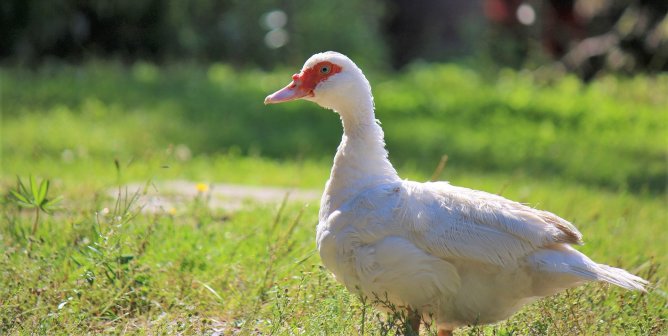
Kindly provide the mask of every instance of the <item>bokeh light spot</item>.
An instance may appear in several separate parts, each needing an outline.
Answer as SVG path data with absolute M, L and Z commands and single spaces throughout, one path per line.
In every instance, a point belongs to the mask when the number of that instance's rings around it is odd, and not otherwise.
M 516 16 L 519 22 L 525 25 L 531 25 L 535 22 L 536 16 L 536 15 L 535 11 L 531 5 L 524 3 L 518 7 L 516 14 Z
M 278 28 L 280 29 L 274 29 L 270 31 L 266 34 L 264 39 L 266 44 L 269 48 L 276 49 L 281 47 L 285 45 L 289 40 L 288 34 L 285 30 Z
M 286 24 L 288 19 L 286 13 L 280 10 L 273 10 L 263 15 L 262 19 L 262 23 L 266 28 L 271 30 L 283 28 Z

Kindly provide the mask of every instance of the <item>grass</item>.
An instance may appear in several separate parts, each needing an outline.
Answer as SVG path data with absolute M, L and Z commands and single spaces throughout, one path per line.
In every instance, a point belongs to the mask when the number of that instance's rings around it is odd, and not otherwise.
M 37 70 L 0 69 L 2 133 L 0 186 L 4 192 L 15 187 L 16 176 L 34 175 L 51 180 L 50 197 L 64 195 L 60 211 L 40 217 L 36 232 L 31 234 L 35 215 L 6 200 L 1 205 L 0 246 L 0 334 L 175 334 L 222 334 L 393 335 L 401 330 L 403 316 L 384 316 L 348 292 L 322 267 L 313 242 L 318 204 L 247 204 L 242 210 L 208 208 L 206 192 L 198 194 L 174 212 L 148 214 L 140 212 L 142 191 L 124 190 L 124 183 L 142 181 L 150 183 L 177 179 L 316 188 L 322 188 L 341 132 L 337 117 L 305 102 L 267 108 L 262 105 L 263 96 L 286 83 L 289 72 L 236 71 L 222 63 L 210 66 L 176 65 L 161 69 L 145 63 L 127 68 L 117 64 L 91 63 L 83 67 L 45 66 Z M 497 193 L 556 213 L 574 222 L 585 236 L 586 245 L 578 248 L 600 262 L 623 267 L 653 281 L 649 294 L 628 292 L 600 284 L 590 284 L 537 302 L 506 321 L 493 326 L 474 326 L 457 331 L 459 335 L 664 334 L 668 331 L 667 265 L 668 257 L 666 173 L 668 77 L 602 78 L 587 87 L 571 77 L 508 71 L 489 79 L 468 69 L 452 65 L 419 66 L 399 75 L 370 74 L 391 157 L 405 178 L 427 180 L 444 152 L 451 157 L 441 177 L 455 184 Z

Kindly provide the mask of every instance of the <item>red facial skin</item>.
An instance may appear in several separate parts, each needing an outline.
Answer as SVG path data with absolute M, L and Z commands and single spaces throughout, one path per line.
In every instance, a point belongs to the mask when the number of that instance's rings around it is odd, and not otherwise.
M 309 96 L 314 96 L 313 91 L 318 84 L 326 80 L 334 74 L 341 72 L 341 67 L 330 62 L 325 61 L 318 63 L 312 67 L 304 70 L 302 73 L 293 75 L 293 81 L 292 85 L 296 86 L 300 86 L 307 90 Z M 325 73 L 323 69 L 329 69 L 329 71 Z
M 324 81 L 333 75 L 342 71 L 342 69 L 339 65 L 326 61 L 318 63 L 312 67 L 305 69 L 300 73 L 292 76 L 293 81 L 289 85 L 269 96 L 265 100 L 265 104 L 270 104 L 284 102 L 306 97 L 313 97 L 315 88 L 319 83 Z

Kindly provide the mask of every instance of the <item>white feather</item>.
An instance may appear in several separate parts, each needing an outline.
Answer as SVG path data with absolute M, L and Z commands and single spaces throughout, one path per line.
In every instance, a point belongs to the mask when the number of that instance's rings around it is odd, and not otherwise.
M 317 232 L 317 244 L 323 263 L 348 288 L 368 296 L 387 300 L 393 305 L 415 309 L 425 316 L 433 316 L 441 329 L 451 329 L 464 324 L 494 322 L 508 317 L 525 304 L 538 298 L 592 280 L 604 281 L 627 289 L 644 290 L 648 282 L 623 270 L 595 263 L 568 244 L 581 244 L 581 235 L 571 223 L 551 213 L 531 208 L 496 195 L 454 186 L 444 182 L 422 183 L 401 180 L 387 158 L 382 130 L 375 118 L 370 85 L 359 68 L 344 55 L 329 52 L 315 55 L 306 62 L 305 69 L 321 61 L 329 61 L 339 65 L 344 70 L 317 86 L 311 100 L 340 114 L 344 131 L 322 199 Z

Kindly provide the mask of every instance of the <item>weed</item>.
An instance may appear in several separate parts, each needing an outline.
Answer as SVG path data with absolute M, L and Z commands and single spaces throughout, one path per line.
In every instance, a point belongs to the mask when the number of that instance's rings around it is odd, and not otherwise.
M 31 234 L 34 236 L 37 230 L 41 211 L 46 214 L 50 214 L 57 209 L 62 197 L 60 196 L 50 199 L 48 197 L 50 182 L 48 179 L 44 179 L 38 184 L 35 178 L 31 175 L 29 178 L 28 188 L 17 175 L 17 185 L 15 189 L 9 190 L 10 194 L 10 200 L 21 208 L 34 209 L 34 219 Z

